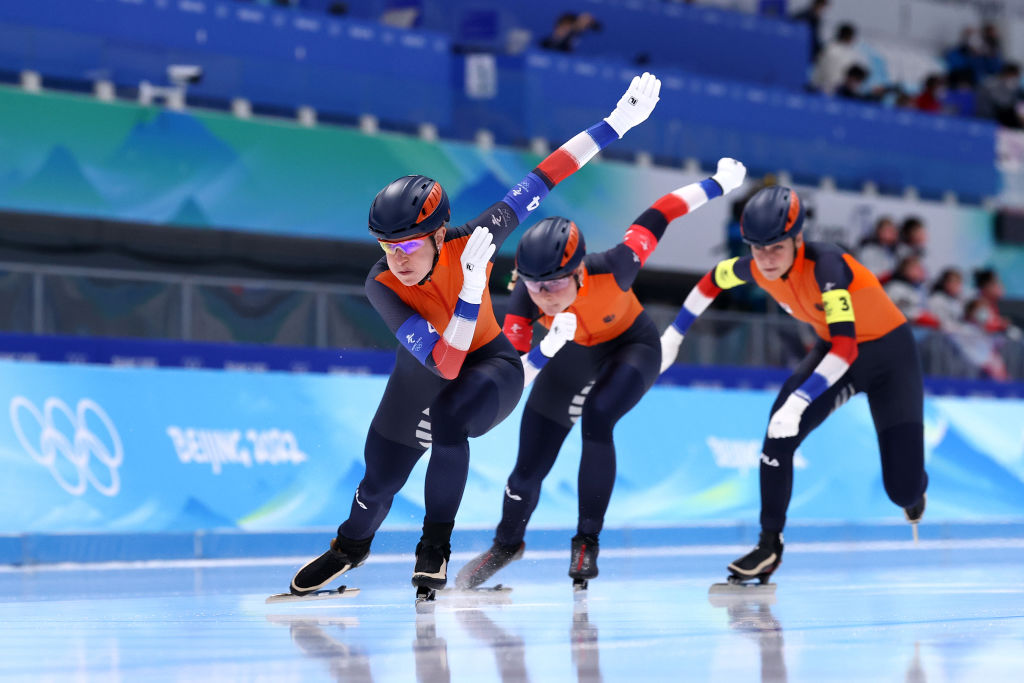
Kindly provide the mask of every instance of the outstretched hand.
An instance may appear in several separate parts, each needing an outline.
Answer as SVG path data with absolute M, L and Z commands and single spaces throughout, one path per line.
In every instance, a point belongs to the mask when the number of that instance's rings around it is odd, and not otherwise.
M 635 76 L 627 90 L 620 99 L 612 113 L 604 119 L 616 132 L 620 138 L 630 129 L 646 120 L 654 109 L 659 99 L 661 81 L 651 73 L 645 72 L 640 76 Z
M 735 159 L 729 158 L 723 158 L 718 161 L 716 173 L 711 177 L 723 188 L 723 194 L 727 194 L 741 186 L 745 179 L 747 171 L 743 163 Z
M 463 273 L 463 287 L 459 297 L 470 303 L 480 304 L 487 283 L 487 266 L 496 249 L 491 232 L 486 227 L 478 226 L 471 235 L 467 241 L 460 256 Z

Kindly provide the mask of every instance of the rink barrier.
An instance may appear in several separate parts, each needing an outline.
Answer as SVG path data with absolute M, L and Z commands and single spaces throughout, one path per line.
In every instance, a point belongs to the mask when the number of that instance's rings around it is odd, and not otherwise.
M 366 349 L 335 349 L 247 344 L 53 335 L 2 333 L 0 337 L 0 358 L 24 361 L 111 365 L 126 367 L 177 367 L 261 371 L 369 374 L 390 374 L 394 364 L 394 351 Z M 659 385 L 738 389 L 778 389 L 790 375 L 790 370 L 783 368 L 718 365 L 696 365 L 676 364 L 658 378 Z M 996 398 L 1024 398 L 1024 382 L 999 382 L 988 380 L 935 377 L 925 377 L 925 393 L 936 396 L 980 396 Z
M 313 556 L 324 550 L 334 533 L 333 528 L 309 531 L 250 532 L 229 530 L 211 531 L 147 533 L 102 533 L 18 534 L 0 535 L 0 565 L 35 566 L 68 563 L 147 562 L 166 560 L 197 560 L 252 559 Z M 755 524 L 723 523 L 710 525 L 610 528 L 601 533 L 602 548 L 656 548 L 690 546 L 723 546 L 750 545 L 756 542 L 759 529 Z M 864 543 L 910 540 L 910 530 L 905 522 L 882 524 L 839 523 L 833 524 L 791 524 L 785 532 L 788 543 Z M 920 524 L 921 540 L 962 540 L 1022 538 L 1024 534 L 1024 519 L 987 522 L 941 522 Z M 419 529 L 379 530 L 372 549 L 378 554 L 411 552 L 422 533 Z M 566 550 L 574 529 L 529 529 L 525 540 L 532 551 Z M 494 531 L 489 529 L 456 529 L 451 543 L 456 551 L 477 551 L 489 547 Z

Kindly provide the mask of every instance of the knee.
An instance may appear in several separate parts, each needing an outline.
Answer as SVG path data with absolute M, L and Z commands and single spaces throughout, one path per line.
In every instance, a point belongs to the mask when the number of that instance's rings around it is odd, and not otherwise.
M 606 442 L 612 441 L 614 427 L 621 415 L 612 402 L 599 396 L 591 396 L 586 402 L 583 407 L 581 428 L 583 437 L 588 440 Z
M 465 410 L 461 411 L 450 403 L 446 402 L 436 402 L 430 409 L 432 436 L 433 443 L 448 444 L 456 444 L 465 441 L 468 437 L 468 421 L 465 416 Z

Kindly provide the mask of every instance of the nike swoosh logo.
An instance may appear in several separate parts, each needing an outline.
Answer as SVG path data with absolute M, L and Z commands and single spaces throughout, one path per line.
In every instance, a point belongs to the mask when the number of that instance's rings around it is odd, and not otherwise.
M 516 495 L 511 493 L 511 492 L 507 484 L 505 490 L 506 495 L 511 499 L 516 501 L 520 501 L 522 500 L 521 496 Z

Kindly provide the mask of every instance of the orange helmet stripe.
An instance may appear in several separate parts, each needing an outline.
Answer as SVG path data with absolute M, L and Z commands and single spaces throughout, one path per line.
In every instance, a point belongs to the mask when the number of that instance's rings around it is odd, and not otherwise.
M 442 189 L 441 184 L 435 181 L 420 211 L 416 224 L 420 223 L 432 214 L 439 204 L 442 194 Z
M 795 192 L 790 192 L 790 202 L 784 232 L 788 232 L 794 225 L 800 213 L 800 202 L 799 198 Z
M 571 224 L 570 231 L 560 264 L 560 266 L 565 266 L 574 255 L 579 242 L 579 232 L 575 222 L 570 222 Z

